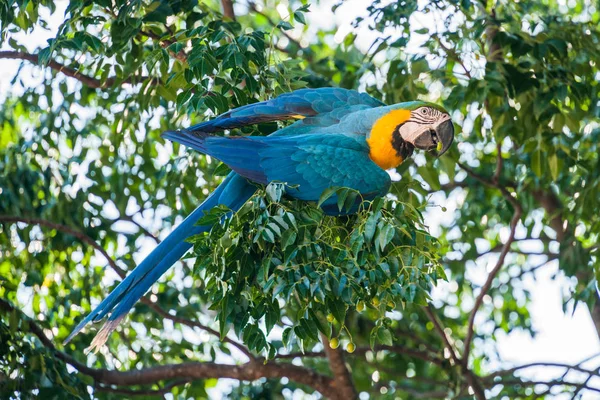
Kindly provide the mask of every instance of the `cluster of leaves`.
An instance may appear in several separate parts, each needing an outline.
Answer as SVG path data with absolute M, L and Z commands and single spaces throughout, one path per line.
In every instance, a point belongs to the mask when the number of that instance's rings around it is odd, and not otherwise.
M 81 381 L 77 375 L 68 373 L 66 365 L 52 355 L 52 351 L 27 334 L 29 330 L 29 319 L 18 310 L 9 311 L 8 324 L 0 324 L 0 371 L 0 393 L 3 398 L 8 398 L 10 394 L 18 394 L 23 398 L 60 398 L 66 396 L 77 396 L 81 393 L 85 393 L 88 382 Z M 0 308 L 4 305 L 0 303 Z
M 376 324 L 371 333 L 371 347 L 377 342 L 392 345 L 392 334 L 387 328 L 391 322 L 385 312 L 403 308 L 406 303 L 426 304 L 432 285 L 445 274 L 439 263 L 437 241 L 423 229 L 421 213 L 408 203 L 380 198 L 362 204 L 358 214 L 341 217 L 326 216 L 318 205 L 282 198 L 286 185 L 272 183 L 252 198 L 241 210 L 234 214 L 225 208 L 215 208 L 201 220 L 200 224 L 216 223 L 211 231 L 193 239 L 198 271 L 204 283 L 204 296 L 216 311 L 222 336 L 226 334 L 230 324 L 251 350 L 259 352 L 267 349 L 274 357 L 276 349 L 265 339 L 276 324 L 282 327 L 283 345 L 290 348 L 295 338 L 301 349 L 311 348 L 319 339 L 319 331 L 330 340 L 345 331 L 352 344 L 352 336 L 345 324 L 347 312 L 362 311 L 367 306 L 377 310 Z M 356 198 L 357 193 L 347 188 L 336 189 L 340 211 L 344 211 L 345 198 Z M 322 201 L 334 193 L 333 189 L 323 194 Z M 280 323 L 285 315 L 290 325 Z M 259 326 L 264 320 L 264 332 Z

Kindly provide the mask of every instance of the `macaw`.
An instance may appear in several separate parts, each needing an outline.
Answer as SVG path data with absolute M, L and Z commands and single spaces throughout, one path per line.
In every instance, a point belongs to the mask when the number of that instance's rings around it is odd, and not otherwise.
M 87 323 L 99 321 L 109 314 L 109 318 L 91 343 L 90 348 L 99 349 L 132 307 L 161 276 L 192 247 L 186 238 L 210 230 L 211 226 L 195 226 L 196 222 L 209 210 L 220 203 L 235 212 L 255 193 L 258 184 L 264 185 L 274 181 L 287 183 L 286 196 L 306 201 L 317 202 L 325 189 L 332 187 L 349 187 L 360 192 L 364 201 L 387 194 L 392 181 L 386 170 L 397 167 L 412 154 L 415 148 L 431 152 L 438 156 L 446 152 L 453 142 L 454 130 L 450 115 L 440 106 L 420 101 L 406 102 L 388 106 L 367 94 L 339 88 L 299 89 L 269 100 L 240 107 L 229 111 L 215 118 L 181 130 L 164 132 L 163 137 L 220 160 L 233 170 L 205 201 L 199 206 L 164 240 L 75 328 L 65 342 L 69 342 Z M 214 133 L 253 124 L 297 118 L 294 123 L 267 136 L 219 136 Z M 326 213 L 332 215 L 340 214 L 335 195 L 320 205 Z

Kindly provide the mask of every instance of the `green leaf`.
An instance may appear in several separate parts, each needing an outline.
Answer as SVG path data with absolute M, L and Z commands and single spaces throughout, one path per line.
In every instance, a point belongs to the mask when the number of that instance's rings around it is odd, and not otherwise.
M 364 233 L 365 240 L 368 242 L 372 242 L 377 226 L 377 224 L 381 214 L 382 213 L 378 212 L 377 213 L 370 215 L 365 224 Z
M 316 313 L 313 309 L 309 309 L 308 313 L 310 318 L 314 323 L 319 331 L 329 339 L 330 339 L 332 334 L 332 330 L 331 326 L 327 321 L 325 316 L 320 312 Z
M 335 194 L 338 189 L 339 188 L 333 187 L 332 187 L 325 189 L 322 193 L 317 204 L 319 207 L 326 201 Z
M 282 342 L 285 348 L 289 349 L 291 346 L 291 340 L 293 336 L 293 328 L 289 327 L 287 327 L 283 330 L 282 335 Z
M 213 175 L 218 176 L 224 176 L 228 175 L 231 171 L 231 169 L 226 164 L 221 162 L 218 165 L 213 172 Z
M 390 225 L 384 225 L 377 238 L 377 243 L 379 247 L 380 251 L 384 251 L 386 246 L 391 242 L 395 234 L 395 232 L 394 228 Z
M 275 325 L 276 325 L 280 318 L 280 312 L 279 303 L 275 300 L 272 304 L 267 310 L 265 320 L 266 331 L 267 335 L 268 335 Z
M 558 178 L 560 170 L 559 167 L 559 161 L 558 157 L 556 153 L 554 153 L 548 156 L 548 163 L 552 178 L 555 182 Z
M 294 12 L 294 19 L 299 22 L 305 25 L 306 25 L 306 21 L 303 13 L 302 12 L 297 10 L 297 11 Z
M 346 313 L 347 307 L 343 302 L 338 299 L 328 298 L 327 301 L 327 306 L 333 315 L 340 324 L 344 324 L 345 320 Z
M 284 30 L 288 30 L 293 29 L 293 26 L 287 21 L 282 21 L 278 23 L 277 28 Z
M 391 333 L 387 328 L 381 327 L 377 332 L 377 337 L 379 342 L 385 345 L 392 346 L 393 344 L 393 338 Z
M 297 235 L 296 231 L 289 229 L 283 232 L 281 236 L 281 242 L 282 250 L 285 250 L 287 247 L 292 245 L 296 241 Z

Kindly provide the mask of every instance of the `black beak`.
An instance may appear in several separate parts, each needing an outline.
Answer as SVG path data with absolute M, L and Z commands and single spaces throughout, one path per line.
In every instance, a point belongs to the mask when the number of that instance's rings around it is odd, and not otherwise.
M 445 153 L 451 146 L 453 142 L 454 136 L 454 128 L 452 120 L 446 120 L 437 126 L 436 129 L 437 136 L 442 145 L 441 150 L 437 151 L 436 157 L 438 157 Z
M 415 138 L 413 145 L 419 149 L 428 151 L 437 157 L 441 156 L 443 154 L 449 149 L 453 142 L 454 136 L 454 129 L 452 121 L 448 119 L 444 121 L 434 128 L 424 132 Z

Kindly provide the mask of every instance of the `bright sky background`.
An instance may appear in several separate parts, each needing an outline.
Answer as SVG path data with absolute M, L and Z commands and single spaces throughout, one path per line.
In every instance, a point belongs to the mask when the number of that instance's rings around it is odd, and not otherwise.
M 562 312 L 562 303 L 563 295 L 571 284 L 561 273 L 553 279 L 558 269 L 557 262 L 552 262 L 535 274 L 535 280 L 529 275 L 524 281 L 524 287 L 532 293 L 532 301 L 530 308 L 534 327 L 539 334 L 533 339 L 525 333 L 514 332 L 509 335 L 498 333 L 498 346 L 505 367 L 538 361 L 550 361 L 573 364 L 600 353 L 600 342 L 587 309 L 582 305 L 573 312 L 566 315 Z M 369 3 L 364 0 L 348 0 L 332 15 L 330 11 L 331 7 L 338 0 L 325 0 L 311 7 L 312 12 L 307 15 L 310 28 L 308 34 L 304 36 L 310 38 L 318 29 L 330 29 L 338 25 L 338 33 L 334 38 L 340 41 L 348 33 L 354 30 L 350 23 L 358 16 L 367 16 L 366 7 Z M 58 11 L 51 20 L 51 31 L 37 29 L 25 38 L 23 35 L 15 37 L 19 43 L 25 44 L 31 50 L 44 45 L 47 39 L 54 36 L 63 16 L 67 1 L 58 1 Z M 426 222 L 430 225 L 433 234 L 439 231 L 439 225 L 450 222 L 460 194 L 446 201 L 442 196 L 434 197 L 431 203 L 438 204 L 444 203 L 448 210 L 442 213 L 439 207 L 431 207 L 426 216 Z M 0 64 L 0 101 L 5 98 L 21 61 L 1 59 Z M 496 261 L 496 255 L 492 255 L 470 270 L 469 277 L 478 284 L 482 284 Z M 560 377 L 564 371 L 550 368 L 530 368 L 522 374 L 534 380 L 543 380 Z M 27 85 L 33 86 L 40 81 L 41 70 L 25 62 L 25 66 L 20 73 Z M 373 33 L 365 29 L 358 29 L 356 45 L 364 51 L 369 47 L 375 37 Z M 434 298 L 444 298 L 452 293 L 454 286 L 450 283 L 441 283 L 434 293 Z M 434 23 L 431 18 L 415 16 L 413 23 L 417 25 L 430 25 Z M 600 368 L 600 358 L 595 358 L 582 366 L 592 368 Z M 597 399 L 597 397 L 587 393 L 582 399 Z M 545 260 L 530 258 L 532 265 Z M 523 250 L 538 250 L 524 246 Z M 217 391 L 211 391 L 213 395 L 218 395 Z M 558 395 L 557 399 L 568 398 Z M 495 362 L 490 366 L 498 366 Z M 294 398 L 300 393 L 294 393 Z M 3 50 L 9 49 L 4 45 Z

